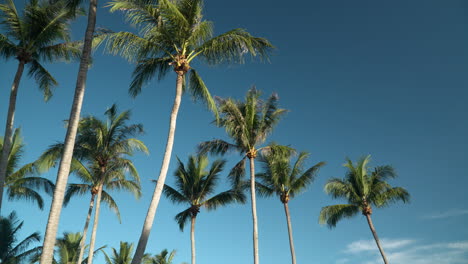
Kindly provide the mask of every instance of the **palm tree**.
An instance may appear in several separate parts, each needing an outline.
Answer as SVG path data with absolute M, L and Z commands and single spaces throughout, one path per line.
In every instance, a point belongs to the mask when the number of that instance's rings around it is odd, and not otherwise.
M 205 207 L 209 210 L 214 210 L 220 206 L 224 206 L 233 202 L 245 202 L 245 197 L 241 190 L 230 190 L 222 192 L 208 198 L 215 190 L 216 185 L 219 179 L 219 175 L 222 171 L 225 165 L 225 160 L 215 160 L 208 171 L 207 168 L 209 162 L 207 157 L 202 155 L 195 156 L 189 156 L 188 162 L 186 166 L 178 159 L 178 167 L 175 173 L 176 181 L 176 189 L 166 185 L 164 187 L 164 194 L 173 202 L 178 204 L 182 203 L 188 205 L 189 207 L 175 216 L 175 219 L 178 223 L 182 232 L 186 224 L 190 219 L 191 225 L 191 242 L 192 264 L 196 264 L 195 241 L 195 225 L 196 219 L 201 207 Z
M 266 39 L 252 36 L 243 29 L 234 29 L 213 38 L 213 22 L 203 20 L 203 0 L 114 0 L 109 3 L 111 12 L 123 11 L 128 21 L 140 29 L 140 36 L 127 32 L 120 32 L 108 35 L 107 48 L 111 53 L 120 54 L 129 60 L 136 61 L 137 65 L 133 73 L 133 78 L 129 91 L 132 96 L 139 94 L 143 85 L 147 83 L 157 75 L 160 81 L 172 70 L 176 73 L 175 97 L 170 118 L 166 147 L 157 183 L 145 220 L 132 264 L 140 264 L 150 233 L 165 181 L 171 157 L 176 126 L 176 122 L 187 75 L 188 73 L 188 89 L 194 98 L 203 100 L 208 107 L 216 113 L 216 106 L 205 84 L 196 70 L 191 66 L 196 58 L 200 58 L 211 65 L 227 63 L 243 63 L 247 54 L 265 59 L 272 46 Z
M 107 120 L 103 121 L 91 116 L 84 118 L 80 123 L 76 145 L 74 153 L 75 159 L 72 163 L 71 169 L 85 184 L 70 184 L 65 197 L 66 204 L 73 195 L 91 193 L 91 199 L 82 239 L 78 261 L 80 264 L 83 257 L 87 231 L 95 198 L 96 206 L 89 252 L 88 264 L 92 263 L 93 253 L 99 218 L 101 201 L 105 202 L 118 213 L 117 205 L 111 196 L 103 190 L 105 188 L 109 190 L 124 190 L 133 193 L 138 199 L 141 195 L 138 173 L 132 161 L 127 158 L 138 151 L 149 153 L 143 142 L 132 137 L 143 134 L 143 126 L 139 124 L 126 125 L 126 123 L 130 118 L 132 112 L 126 111 L 119 113 L 115 104 L 105 112 Z M 42 166 L 53 166 L 65 149 L 65 144 L 60 143 L 51 146 L 40 158 L 38 162 Z M 126 172 L 130 175 L 131 180 L 126 179 Z
M 64 200 L 64 206 L 67 205 L 73 196 L 80 195 L 91 194 L 90 202 L 88 211 L 83 232 L 83 236 L 84 238 L 81 243 L 79 256 L 78 260 L 82 261 L 85 249 L 84 245 L 96 197 L 99 193 L 99 187 L 102 183 L 101 197 L 101 201 L 107 204 L 110 209 L 114 211 L 119 219 L 120 221 L 120 213 L 117 205 L 114 199 L 105 189 L 112 190 L 119 189 L 127 191 L 134 194 L 137 199 L 141 196 L 141 189 L 139 184 L 137 181 L 129 180 L 124 177 L 119 176 L 115 178 L 111 177 L 106 177 L 104 181 L 101 183 L 102 179 L 92 172 L 97 170 L 97 168 L 91 168 L 91 170 L 82 163 L 76 159 L 73 160 L 71 169 L 80 179 L 83 183 L 79 184 L 73 183 L 69 184 Z
M 17 243 L 19 233 L 22 227 L 24 222 L 20 222 L 17 218 L 16 213 L 12 212 L 6 217 L 0 217 L 0 263 L 5 264 L 17 264 L 24 263 L 30 258 L 34 256 L 41 249 L 38 247 L 30 248 L 30 245 L 35 242 L 39 242 L 40 238 L 40 234 L 36 232 L 28 236 L 24 239 Z
M 177 251 L 173 250 L 169 253 L 167 249 L 164 249 L 158 254 L 152 257 L 150 256 L 145 257 L 143 263 L 146 264 L 173 264 L 173 260 Z
M 61 157 L 57 175 L 56 186 L 49 214 L 43 245 L 43 249 L 40 264 L 52 264 L 53 256 L 53 250 L 56 238 L 60 216 L 72 160 L 81 111 L 85 91 L 88 69 L 91 62 L 91 57 L 92 45 L 95 28 L 97 13 L 97 6 L 98 0 L 89 0 L 88 18 L 86 27 L 82 49 L 80 53 L 80 62 L 77 77 L 73 100 L 69 117 L 69 122 L 64 142 L 64 150 Z M 78 7 L 84 0 L 52 0 L 59 2 L 66 2 L 71 11 L 76 11 Z
M 106 253 L 104 252 L 106 264 L 130 264 L 131 262 L 132 255 L 133 251 L 133 244 L 131 243 L 121 241 L 119 251 L 116 250 L 118 249 L 112 248 L 112 253 L 111 257 Z
M 266 101 L 260 99 L 261 92 L 253 88 L 248 91 L 244 102 L 236 101 L 232 99 L 219 99 L 219 111 L 221 116 L 217 125 L 225 128 L 227 134 L 235 143 L 231 143 L 221 140 L 215 140 L 204 142 L 199 145 L 199 153 L 205 153 L 210 152 L 214 154 L 224 154 L 231 150 L 238 151 L 243 157 L 235 166 L 231 171 L 230 176 L 234 184 L 238 184 L 240 180 L 245 174 L 245 168 L 246 158 L 250 159 L 250 187 L 252 207 L 253 231 L 254 264 L 259 264 L 258 245 L 258 233 L 256 207 L 255 178 L 255 160 L 258 150 L 264 149 L 259 146 L 264 143 L 267 137 L 272 131 L 282 116 L 286 113 L 286 109 L 279 109 L 277 106 L 278 96 L 275 94 L 271 95 Z
M 409 202 L 410 196 L 408 192 L 404 188 L 398 187 L 393 187 L 386 182 L 386 180 L 395 178 L 397 175 L 393 167 L 388 165 L 375 167 L 373 170 L 367 166 L 370 161 L 370 155 L 360 159 L 355 165 L 349 158 L 344 165 L 348 170 L 344 179 L 340 179 L 334 178 L 329 180 L 325 186 L 325 192 L 335 198 L 345 198 L 349 204 L 342 204 L 323 207 L 320 213 L 319 220 L 321 224 L 326 224 L 331 228 L 335 227 L 338 221 L 344 218 L 349 218 L 354 216 L 360 212 L 366 217 L 367 221 L 382 257 L 385 264 L 388 264 L 384 251 L 380 243 L 371 218 L 372 210 L 372 206 L 379 208 L 383 207 L 400 200 L 405 203 Z
M 268 151 L 263 152 L 259 159 L 263 166 L 263 172 L 256 175 L 258 179 L 256 183 L 256 188 L 261 196 L 268 196 L 277 195 L 283 204 L 286 216 L 289 238 L 292 260 L 292 264 L 296 264 L 296 259 L 292 231 L 292 227 L 288 203 L 290 200 L 303 191 L 313 182 L 319 169 L 326 163 L 320 162 L 304 171 L 304 162 L 309 157 L 309 153 L 305 152 L 299 153 L 297 160 L 291 165 L 293 152 L 287 152 L 281 151 L 281 147 L 273 144 Z
M 70 60 L 71 58 L 79 56 L 79 50 L 76 43 L 70 42 L 69 23 L 74 17 L 74 13 L 64 7 L 61 1 L 53 4 L 45 1 L 30 0 L 28 4 L 25 6 L 23 14 L 19 14 L 13 0 L 6 0 L 4 4 L 0 4 L 0 22 L 4 27 L 4 34 L 0 34 L 0 56 L 7 59 L 14 58 L 18 60 L 18 66 L 10 93 L 9 106 L 6 121 L 4 140 L 4 147 L 0 156 L 0 210 L 1 210 L 3 191 L 6 175 L 9 152 L 11 150 L 17 94 L 25 66 L 28 66 L 28 75 L 34 78 L 44 95 L 44 99 L 47 100 L 52 96 L 52 87 L 59 85 L 52 75 L 44 68 L 43 63 L 54 62 L 60 60 Z
M 37 169 L 33 162 L 18 168 L 24 150 L 24 146 L 20 129 L 16 129 L 13 134 L 11 149 L 6 153 L 9 153 L 5 181 L 4 186 L 7 190 L 7 195 L 9 200 L 29 200 L 35 202 L 42 211 L 43 207 L 44 201 L 41 196 L 37 191 L 42 190 L 48 194 L 52 194 L 54 188 L 54 184 L 50 180 L 34 175 L 38 173 Z M 0 138 L 0 150 L 3 148 L 4 144 L 3 138 Z

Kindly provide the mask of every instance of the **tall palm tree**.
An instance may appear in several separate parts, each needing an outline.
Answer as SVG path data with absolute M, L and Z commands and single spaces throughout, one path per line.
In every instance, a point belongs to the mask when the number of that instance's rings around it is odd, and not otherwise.
M 30 163 L 18 168 L 24 150 L 24 146 L 20 129 L 16 129 L 13 134 L 11 148 L 8 152 L 9 154 L 6 173 L 6 177 L 4 186 L 7 190 L 7 195 L 9 200 L 29 200 L 35 202 L 41 210 L 43 207 L 44 201 L 38 192 L 38 190 L 43 190 L 48 194 L 52 194 L 54 188 L 54 184 L 50 180 L 37 176 L 38 171 L 34 163 Z M 3 148 L 4 144 L 3 138 L 0 138 L 0 150 Z
M 117 106 L 113 105 L 105 113 L 107 120 L 103 121 L 91 116 L 81 119 L 74 153 L 75 159 L 71 167 L 73 172 L 84 182 L 89 184 L 74 184 L 70 185 L 65 196 L 66 204 L 73 195 L 91 192 L 91 199 L 82 239 L 78 261 L 80 264 L 83 257 L 87 231 L 94 201 L 96 199 L 95 212 L 88 260 L 88 264 L 92 263 L 93 253 L 99 218 L 101 201 L 106 202 L 112 209 L 117 210 L 117 205 L 109 194 L 102 190 L 105 188 L 109 190 L 124 190 L 132 193 L 139 199 L 141 193 L 138 173 L 132 161 L 127 158 L 139 150 L 148 154 L 148 150 L 143 142 L 133 137 L 143 134 L 143 126 L 139 124 L 126 125 L 131 115 L 131 111 L 118 112 Z M 65 149 L 65 144 L 60 143 L 51 146 L 40 158 L 38 162 L 41 166 L 53 166 Z M 130 176 L 130 180 L 126 178 L 127 171 Z
M 326 164 L 324 162 L 320 162 L 305 170 L 303 165 L 310 153 L 304 152 L 299 153 L 297 160 L 292 164 L 293 152 L 287 152 L 281 151 L 280 146 L 272 145 L 269 151 L 265 151 L 260 156 L 260 160 L 263 166 L 263 172 L 257 174 L 256 188 L 261 196 L 268 196 L 277 195 L 283 204 L 286 216 L 289 238 L 291 255 L 292 259 L 292 264 L 296 264 L 296 259 L 292 231 L 292 227 L 288 203 L 293 198 L 305 190 L 314 180 L 319 169 Z
M 129 91 L 132 96 L 139 94 L 143 85 L 147 83 L 157 75 L 160 81 L 172 70 L 176 73 L 175 97 L 170 118 L 166 147 L 157 183 L 143 226 L 132 264 L 140 264 L 150 233 L 165 181 L 173 148 L 177 117 L 186 80 L 188 76 L 188 84 L 187 88 L 194 98 L 203 100 L 208 107 L 216 113 L 216 106 L 205 84 L 196 70 L 192 66 L 195 59 L 199 58 L 211 65 L 227 63 L 243 63 L 247 54 L 265 59 L 272 46 L 266 39 L 252 36 L 243 29 L 234 29 L 213 38 L 213 22 L 203 20 L 203 0 L 114 0 L 109 3 L 111 12 L 123 11 L 128 21 L 140 29 L 140 35 L 127 32 L 120 32 L 108 35 L 107 47 L 113 54 L 120 54 L 129 60 L 136 61 L 137 65 L 133 73 L 133 78 Z
M 164 186 L 164 194 L 173 202 L 179 204 L 187 204 L 189 207 L 175 216 L 175 219 L 178 223 L 182 232 L 186 224 L 190 219 L 191 225 L 191 242 L 192 264 L 196 264 L 195 239 L 195 225 L 196 219 L 201 207 L 205 207 L 209 210 L 214 210 L 220 206 L 224 206 L 233 202 L 245 202 L 245 196 L 240 189 L 233 189 L 219 193 L 210 197 L 209 196 L 214 193 L 216 185 L 219 180 L 219 175 L 222 171 L 225 165 L 225 160 L 217 160 L 213 162 L 209 170 L 207 170 L 209 161 L 207 157 L 203 155 L 189 156 L 187 165 L 184 165 L 178 158 L 178 167 L 175 173 L 177 187 L 173 188 L 167 185 Z
M 97 6 L 98 0 L 89 0 L 88 16 L 86 29 L 84 35 L 83 46 L 80 55 L 80 60 L 73 100 L 69 117 L 69 122 L 64 142 L 64 150 L 61 157 L 56 180 L 56 185 L 47 223 L 43 245 L 43 249 L 40 264 L 52 264 L 53 257 L 53 253 L 64 197 L 74 151 L 75 141 L 79 123 L 82 105 L 84 97 L 88 70 L 91 60 L 91 54 L 97 14 Z M 71 11 L 76 11 L 78 7 L 84 0 L 53 0 L 51 1 L 66 2 Z
M 379 240 L 371 218 L 372 212 L 372 206 L 379 208 L 387 206 L 390 204 L 398 201 L 409 202 L 410 196 L 408 192 L 404 188 L 398 187 L 393 187 L 385 181 L 397 177 L 394 167 L 387 165 L 375 167 L 373 170 L 367 165 L 370 161 L 370 155 L 360 159 L 355 165 L 349 158 L 344 165 L 348 170 L 344 179 L 340 179 L 334 178 L 329 180 L 325 186 L 325 192 L 335 198 L 343 198 L 347 200 L 349 204 L 342 204 L 323 207 L 320 213 L 319 220 L 321 224 L 326 224 L 331 228 L 335 227 L 338 221 L 344 218 L 350 218 L 361 212 L 366 218 L 369 226 L 385 264 L 389 264 Z
M 38 232 L 33 233 L 22 240 L 18 243 L 16 243 L 18 239 L 18 235 L 22 227 L 24 222 L 20 222 L 17 218 L 16 213 L 12 212 L 6 217 L 0 217 L 0 263 L 5 264 L 19 264 L 24 263 L 36 254 L 40 249 L 40 247 L 36 247 L 30 248 L 31 243 L 39 242 L 40 236 Z
M 214 154 L 224 154 L 228 151 L 232 150 L 237 151 L 242 155 L 241 161 L 237 163 L 231 171 L 230 175 L 234 184 L 238 184 L 240 180 L 245 174 L 245 166 L 247 157 L 250 162 L 250 188 L 252 208 L 253 232 L 254 264 L 259 264 L 258 243 L 258 232 L 256 208 L 255 177 L 255 160 L 258 151 L 263 148 L 259 146 L 264 143 L 268 135 L 272 132 L 274 128 L 286 111 L 277 107 L 278 96 L 275 94 L 271 95 L 266 101 L 260 99 L 261 92 L 253 88 L 248 91 L 244 102 L 238 101 L 231 99 L 219 99 L 219 106 L 220 118 L 217 126 L 223 127 L 228 135 L 235 143 L 229 143 L 222 140 L 215 140 L 204 142 L 199 145 L 199 153 L 205 153 L 210 152 Z
M 78 44 L 70 41 L 69 22 L 74 18 L 75 14 L 65 7 L 62 2 L 57 2 L 52 4 L 48 1 L 31 0 L 26 5 L 22 14 L 18 12 L 13 0 L 6 0 L 5 3 L 0 4 L 0 23 L 4 29 L 4 33 L 0 35 L 0 56 L 7 59 L 14 58 L 18 61 L 18 66 L 11 89 L 10 94 L 8 111 L 6 121 L 4 139 L 4 147 L 0 156 L 0 210 L 1 210 L 3 191 L 7 168 L 8 158 L 11 148 L 17 97 L 19 86 L 26 65 L 28 69 L 28 75 L 34 78 L 44 95 L 44 99 L 47 100 L 52 96 L 52 87 L 59 85 L 52 75 L 44 68 L 43 63 L 55 62 L 59 60 L 68 60 L 79 56 Z

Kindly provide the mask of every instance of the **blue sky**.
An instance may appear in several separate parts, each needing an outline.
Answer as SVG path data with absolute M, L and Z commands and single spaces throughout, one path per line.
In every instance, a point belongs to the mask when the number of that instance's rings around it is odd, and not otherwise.
M 214 21 L 216 34 L 238 27 L 246 28 L 252 34 L 268 38 L 277 48 L 268 64 L 255 62 L 244 65 L 210 67 L 194 64 L 215 96 L 241 98 L 253 84 L 267 96 L 276 91 L 280 97 L 280 106 L 290 110 L 269 139 L 312 153 L 307 165 L 323 161 L 328 162 L 308 191 L 290 202 L 298 263 L 381 263 L 366 222 L 362 216 L 340 222 L 334 230 L 319 225 L 317 219 L 321 207 L 340 202 L 324 195 L 323 186 L 329 177 L 343 177 L 345 170 L 342 165 L 346 156 L 354 160 L 370 153 L 373 158 L 372 165 L 392 164 L 400 176 L 390 183 L 409 189 L 413 202 L 373 211 L 374 223 L 392 263 L 468 263 L 468 208 L 467 204 L 468 164 L 468 89 L 468 2 L 462 0 L 374 1 L 355 0 L 311 1 L 299 0 L 295 1 L 240 0 L 236 1 L 206 1 L 205 18 Z M 100 50 L 95 53 L 94 64 L 89 72 L 82 114 L 102 116 L 106 108 L 117 102 L 122 109 L 132 109 L 134 122 L 144 123 L 146 133 L 142 138 L 150 149 L 150 156 L 138 155 L 133 158 L 142 178 L 143 196 L 138 202 L 127 194 L 114 194 L 123 218 L 122 225 L 109 210 L 103 208 L 96 245 L 118 246 L 119 241 L 137 242 L 154 185 L 149 181 L 157 177 L 167 134 L 168 119 L 174 94 L 175 73 L 160 83 L 151 82 L 136 99 L 129 98 L 127 91 L 133 66 L 120 58 L 106 55 Z M 22 80 L 18 98 L 16 125 L 21 127 L 26 145 L 24 163 L 32 161 L 49 145 L 64 138 L 63 120 L 68 118 L 78 64 L 49 64 L 49 69 L 60 82 L 52 99 L 45 104 L 34 83 L 25 76 Z M 197 221 L 197 258 L 199 263 L 252 263 L 252 251 L 250 206 L 234 205 L 211 212 L 202 211 Z M 278 198 L 264 199 L 258 198 L 260 244 L 260 259 L 262 263 L 288 263 L 290 256 L 284 212 Z M 224 132 L 210 124 L 212 117 L 204 107 L 185 96 L 180 111 L 173 154 L 185 161 L 198 142 L 215 138 L 225 138 Z M 159 207 L 147 250 L 154 254 L 165 248 L 178 250 L 175 263 L 190 260 L 189 231 L 180 232 L 173 218 L 183 207 L 173 205 L 163 198 Z M 25 220 L 24 235 L 37 231 L 44 233 L 48 210 L 40 211 L 28 202 L 6 202 L 4 212 L 14 210 Z M 89 197 L 73 200 L 62 212 L 59 233 L 82 231 Z M 14 60 L 0 63 L 0 123 L 4 125 L 9 91 L 17 65 Z M 121 14 L 109 14 L 102 1 L 98 13 L 98 26 L 119 30 L 133 30 L 124 25 Z M 85 19 L 81 18 L 72 28 L 75 39 L 82 38 Z M 240 158 L 236 154 L 227 157 L 231 166 Z M 52 170 L 43 176 L 55 180 L 56 171 Z M 174 165 L 172 161 L 167 182 L 171 184 Z M 104 263 L 101 255 L 94 263 Z M 78 182 L 72 175 L 68 182 Z

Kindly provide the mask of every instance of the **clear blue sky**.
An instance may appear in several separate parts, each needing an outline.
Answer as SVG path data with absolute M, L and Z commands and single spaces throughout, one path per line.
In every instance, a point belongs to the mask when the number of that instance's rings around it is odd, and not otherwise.
M 416 263 L 468 263 L 468 193 L 466 189 L 468 182 L 468 2 L 461 0 L 441 1 L 437 0 L 397 1 L 332 0 L 296 1 L 239 0 L 235 1 L 206 1 L 205 17 L 215 22 L 216 34 L 238 27 L 245 28 L 254 35 L 266 37 L 277 47 L 270 64 L 252 63 L 239 66 L 208 67 L 194 64 L 215 96 L 241 98 L 252 85 L 264 91 L 265 97 L 275 91 L 280 95 L 280 106 L 290 110 L 270 139 L 311 153 L 309 166 L 323 160 L 329 164 L 320 171 L 318 178 L 308 191 L 290 202 L 298 263 L 350 263 L 381 263 L 366 221 L 362 216 L 340 222 L 334 230 L 319 225 L 317 219 L 321 206 L 342 202 L 328 198 L 323 191 L 323 185 L 329 177 L 342 177 L 345 171 L 342 165 L 346 156 L 355 159 L 368 154 L 373 156 L 372 165 L 392 164 L 400 175 L 391 184 L 407 188 L 412 195 L 412 202 L 374 211 L 374 223 L 392 262 L 397 264 Z M 98 51 L 88 76 L 87 89 L 82 113 L 101 116 L 105 109 L 115 102 L 123 109 L 132 109 L 134 122 L 144 123 L 146 134 L 142 138 L 150 148 L 151 156 L 137 155 L 134 160 L 142 179 L 144 196 L 138 201 L 125 194 L 115 194 L 123 219 L 122 225 L 108 209 L 103 209 L 96 244 L 118 247 L 119 241 L 137 242 L 154 186 L 150 182 L 159 172 L 168 126 L 168 118 L 174 94 L 175 73 L 160 83 L 152 82 L 137 99 L 128 98 L 127 91 L 133 66 L 120 58 L 106 55 Z M 33 161 L 50 144 L 63 140 L 65 132 L 62 121 L 68 118 L 78 65 L 58 63 L 48 67 L 60 83 L 49 103 L 44 103 L 36 85 L 25 76 L 21 81 L 15 125 L 22 127 L 26 145 L 24 163 Z M 252 253 L 250 208 L 247 204 L 230 206 L 214 212 L 201 211 L 196 225 L 198 263 L 252 263 Z M 258 199 L 261 262 L 267 264 L 282 264 L 291 261 L 284 212 L 278 198 Z M 201 104 L 195 104 L 186 95 L 180 111 L 173 154 L 185 160 L 199 141 L 225 137 L 223 131 L 210 124 L 212 117 Z M 173 218 L 183 207 L 173 205 L 163 198 L 158 211 L 148 246 L 148 252 L 156 253 L 165 248 L 178 250 L 176 264 L 190 260 L 190 243 L 188 230 L 180 232 Z M 48 210 L 40 211 L 28 202 L 6 202 L 4 212 L 15 210 L 25 221 L 23 235 L 36 231 L 44 233 Z M 62 212 L 59 233 L 82 231 L 89 197 L 73 200 Z M 3 133 L 9 91 L 17 65 L 15 61 L 0 64 L 0 125 Z M 120 14 L 109 14 L 101 0 L 97 25 L 115 30 L 127 30 Z M 76 39 L 83 35 L 84 17 L 72 27 Z M 169 170 L 168 184 L 173 183 L 174 161 Z M 54 180 L 57 172 L 53 170 L 43 176 Z M 232 165 L 240 157 L 232 155 L 227 157 Z M 94 263 L 104 263 L 101 255 Z M 68 182 L 78 182 L 72 175 Z

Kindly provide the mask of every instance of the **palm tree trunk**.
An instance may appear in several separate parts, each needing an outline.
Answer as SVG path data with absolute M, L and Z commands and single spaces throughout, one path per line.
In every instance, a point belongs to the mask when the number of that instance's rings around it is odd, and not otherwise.
M 366 218 L 372 233 L 377 245 L 382 257 L 385 264 L 388 264 L 385 253 L 380 243 L 380 241 L 378 237 L 375 229 L 372 222 L 370 214 L 365 214 Z
M 251 192 L 252 212 L 253 226 L 253 236 L 254 258 L 254 264 L 259 264 L 258 241 L 258 233 L 257 216 L 256 203 L 255 182 L 255 169 L 254 158 L 250 158 L 250 168 L 251 180 L 250 184 Z
M 196 258 L 195 241 L 195 223 L 196 217 L 191 217 L 191 244 L 192 264 L 196 264 Z
M 10 93 L 9 105 L 5 130 L 3 148 L 0 157 L 0 216 L 1 213 L 3 193 L 6 177 L 6 173 L 8 162 L 8 158 L 10 153 L 10 149 L 12 144 L 12 136 L 16 103 L 17 94 L 21 78 L 24 70 L 25 62 L 20 60 Z
M 160 172 L 148 211 L 145 219 L 140 238 L 131 264 L 140 264 L 144 254 L 150 233 L 155 216 L 156 212 L 162 192 L 166 177 L 171 157 L 174 140 L 176 126 L 176 122 L 181 100 L 184 75 L 177 75 L 176 86 L 176 94 L 173 105 L 172 111 L 170 117 L 170 122 L 169 131 L 167 139 L 166 147 Z
M 93 260 L 94 251 L 96 236 L 99 219 L 100 211 L 101 198 L 102 194 L 103 186 L 101 185 L 98 190 L 96 205 L 96 209 L 95 211 L 93 227 L 90 242 L 87 264 L 92 264 Z M 76 263 L 79 264 L 81 263 Z
M 95 195 L 93 192 L 91 199 L 87 216 L 85 224 L 83 233 L 82 238 L 80 242 L 80 249 L 79 256 L 77 262 L 77 264 L 81 264 L 81 263 L 83 259 L 87 234 L 88 229 L 90 220 L 94 205 Z
M 296 260 L 294 244 L 293 239 L 292 231 L 292 227 L 288 203 L 283 203 L 284 205 L 288 229 L 289 238 L 291 255 L 292 259 L 292 264 L 296 264 Z
M 74 97 L 70 114 L 68 127 L 65 139 L 64 148 L 58 171 L 55 189 L 45 234 L 40 264 L 52 264 L 53 254 L 62 206 L 70 168 L 81 109 L 84 96 L 87 73 L 90 61 L 91 51 L 96 19 L 97 4 L 98 0 L 89 0 L 88 20 L 86 29 L 83 49 L 79 67 Z

